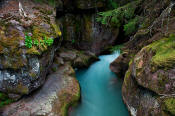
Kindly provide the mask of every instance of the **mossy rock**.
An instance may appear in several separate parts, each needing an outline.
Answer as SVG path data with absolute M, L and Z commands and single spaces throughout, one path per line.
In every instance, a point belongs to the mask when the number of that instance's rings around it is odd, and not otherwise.
M 170 69 L 175 66 L 175 35 L 170 35 L 169 37 L 165 38 L 153 43 L 148 46 L 148 49 L 150 49 L 154 52 L 154 56 L 152 57 L 151 62 L 152 65 L 154 70 L 157 70 L 158 68 L 162 68 L 166 70 L 169 69 Z
M 124 79 L 124 83 L 126 87 L 127 85 L 127 81 L 129 77 L 130 79 L 131 74 L 131 70 L 130 72 L 129 68 L 125 75 Z
M 53 59 L 55 46 L 53 46 L 53 42 L 61 36 L 61 32 L 58 25 L 56 25 L 55 17 L 56 13 L 55 9 L 47 4 L 37 4 L 31 0 L 27 1 L 23 0 L 20 1 L 16 0 L 9 0 L 3 7 L 0 11 L 2 15 L 0 19 L 0 78 L 1 76 L 0 83 L 0 91 L 8 94 L 12 98 L 15 96 L 20 96 L 28 94 L 33 91 L 39 87 L 44 83 L 48 70 L 47 70 L 50 66 Z M 23 8 L 23 13 L 19 13 L 19 3 Z M 41 41 L 46 43 L 41 46 Z M 58 41 L 57 42 L 58 45 Z
M 172 115 L 175 115 L 175 98 L 167 98 L 169 99 L 165 99 L 164 102 L 164 111 L 165 111 Z

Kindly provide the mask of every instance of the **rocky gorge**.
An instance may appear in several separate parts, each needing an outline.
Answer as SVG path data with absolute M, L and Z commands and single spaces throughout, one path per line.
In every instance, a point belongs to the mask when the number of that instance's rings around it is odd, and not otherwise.
M 117 49 L 121 49 L 121 55 L 110 64 L 110 68 L 118 77 L 123 79 L 122 92 L 123 100 L 132 116 L 170 116 L 175 115 L 175 79 L 174 64 L 175 58 L 174 54 L 175 50 L 175 25 L 174 21 L 175 12 L 174 8 L 175 4 L 175 0 L 1 0 L 0 3 L 0 116 L 66 116 L 70 107 L 78 103 L 81 98 L 80 86 L 75 74 L 75 69 L 80 69 L 89 67 L 92 63 L 99 60 L 97 56 L 108 53 Z M 123 45 L 118 47 L 119 43 Z

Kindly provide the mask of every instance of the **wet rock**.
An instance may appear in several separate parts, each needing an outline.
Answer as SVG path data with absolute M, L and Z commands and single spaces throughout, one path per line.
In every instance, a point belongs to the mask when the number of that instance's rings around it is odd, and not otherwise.
M 75 77 L 75 73 L 71 66 L 66 64 L 62 66 L 56 71 L 56 72 L 48 76 L 48 78 L 45 84 L 38 90 L 34 92 L 30 95 L 24 98 L 17 102 L 7 106 L 5 108 L 1 109 L 1 111 L 0 115 L 3 116 L 42 116 L 65 116 L 67 111 L 67 108 L 79 99 L 80 95 L 80 90 L 78 82 Z
M 129 111 L 132 116 L 142 116 L 143 114 L 146 115 L 152 115 L 157 116 L 162 115 L 161 112 L 161 104 L 157 98 L 158 98 L 158 95 L 154 94 L 153 92 L 143 88 L 144 87 L 139 86 L 134 79 L 134 77 L 130 74 L 127 73 L 131 73 L 129 72 L 127 72 L 125 76 L 124 82 L 122 88 L 122 94 L 124 102 L 126 105 Z M 130 71 L 129 69 L 128 71 Z
M 104 51 L 106 47 L 107 47 L 114 44 L 117 40 L 118 35 L 119 33 L 119 29 L 106 27 L 96 22 L 96 15 L 94 14 L 87 14 L 77 15 L 67 14 L 63 19 L 63 24 L 64 28 L 63 31 L 63 35 L 65 39 L 64 41 L 65 45 L 66 46 L 70 48 L 71 47 L 77 48 L 81 50 L 90 51 L 98 55 Z
M 96 55 L 94 54 L 93 53 L 84 51 L 80 51 L 73 49 L 60 48 L 59 51 L 56 52 L 56 57 L 55 55 L 54 61 L 51 68 L 50 73 L 52 73 L 59 69 L 59 67 L 67 63 L 68 63 L 74 67 L 75 68 L 85 68 L 87 67 L 95 61 L 99 60 L 98 57 L 94 56 Z
M 71 51 L 64 51 L 60 53 L 59 52 L 59 56 L 65 60 L 67 61 L 71 61 L 75 59 L 76 57 L 76 53 Z
M 122 53 L 117 59 L 110 64 L 110 68 L 112 72 L 116 73 L 118 77 L 123 78 L 125 74 L 125 72 L 128 68 L 128 59 L 126 59 L 126 58 L 128 54 L 126 53 Z
M 174 43 L 174 36 L 171 37 L 162 39 L 149 45 L 144 48 L 136 55 L 134 59 L 133 70 L 135 73 L 135 78 L 139 85 L 148 88 L 153 91 L 160 95 L 163 94 L 175 94 L 173 84 L 175 82 L 174 77 L 173 79 L 175 73 L 174 66 L 174 56 L 172 55 L 174 51 L 173 45 L 170 45 Z
M 168 38 L 164 38 L 149 45 L 145 47 L 139 52 L 136 54 L 133 60 L 131 60 L 129 68 L 126 74 L 125 75 L 124 82 L 122 88 L 122 93 L 124 101 L 126 104 L 129 110 L 133 116 L 139 116 L 143 114 L 146 115 L 165 116 L 163 115 L 169 116 L 174 114 L 173 106 L 174 102 L 174 89 L 175 89 L 173 85 L 175 80 L 174 79 L 174 61 L 175 57 L 172 55 L 175 50 L 173 46 L 174 46 L 174 40 L 175 36 L 171 34 Z
M 10 95 L 9 97 L 16 99 L 23 95 L 28 94 L 39 87 L 45 82 L 45 78 L 51 63 L 53 59 L 54 53 L 54 47 L 48 43 L 49 38 L 56 39 L 60 34 L 59 27 L 56 26 L 55 21 L 55 12 L 53 8 L 45 4 L 41 5 L 30 1 L 20 0 L 20 2 L 17 0 L 7 0 L 2 6 L 0 10 L 0 69 L 0 91 Z
M 122 64 L 124 65 L 123 69 L 120 65 L 120 70 L 114 70 L 114 68 L 113 67 L 113 71 L 117 71 L 117 74 L 122 74 L 126 72 L 128 68 L 129 67 L 125 68 L 127 67 L 130 61 L 144 46 L 148 45 L 153 42 L 162 38 L 163 38 L 162 33 L 166 32 L 167 26 L 168 25 L 163 25 L 165 26 L 161 27 L 161 21 L 158 21 L 158 24 L 155 25 L 153 30 L 150 30 L 151 25 L 153 24 L 156 19 L 163 20 L 161 19 L 159 19 L 161 15 L 162 11 L 167 8 L 170 3 L 170 1 L 169 0 L 161 1 L 164 3 L 161 3 L 157 1 L 146 0 L 146 1 L 141 2 L 140 9 L 139 7 L 138 11 L 144 11 L 142 15 L 143 15 L 144 20 L 138 30 L 135 34 L 136 35 L 131 36 L 129 41 L 124 44 L 124 46 L 121 51 L 122 51 L 126 54 L 127 53 L 126 57 L 123 57 L 123 54 L 120 55 L 118 59 L 115 60 L 116 64 L 116 69 L 118 69 L 118 68 L 120 64 Z M 169 30 L 170 32 L 175 29 L 174 28 L 174 27 L 170 25 L 174 25 L 170 19 L 169 24 Z M 168 20 L 167 17 L 164 17 L 165 22 Z M 120 62 L 119 65 L 118 65 L 117 66 L 117 62 Z M 126 2 L 122 0 L 121 0 L 121 2 Z

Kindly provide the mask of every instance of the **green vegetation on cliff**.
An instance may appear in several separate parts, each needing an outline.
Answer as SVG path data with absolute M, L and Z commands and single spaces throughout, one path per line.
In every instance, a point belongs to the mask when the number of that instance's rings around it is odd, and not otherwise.
M 132 34 L 135 30 L 136 32 L 136 28 L 138 20 L 138 19 L 135 14 L 136 9 L 140 3 L 142 1 L 140 0 L 136 0 L 116 9 L 103 12 L 98 13 L 99 16 L 98 16 L 96 20 L 98 21 L 96 22 L 99 22 L 104 25 L 111 26 L 117 28 L 122 27 L 120 26 L 124 25 L 124 30 L 126 35 Z
M 124 25 L 124 29 L 125 35 L 129 35 L 136 31 L 137 27 L 137 24 L 139 23 L 137 23 L 139 19 L 138 18 L 137 16 L 136 18 L 132 19 L 126 24 Z
M 50 46 L 53 44 L 54 40 L 55 39 L 49 38 L 48 39 L 45 35 L 43 39 L 43 40 L 38 41 L 37 39 L 32 38 L 32 36 L 30 36 L 27 34 L 26 33 L 25 40 L 25 46 L 28 48 L 32 48 L 33 44 L 34 45 L 38 47 L 40 45 L 45 46 L 43 45 Z
M 108 0 L 108 7 L 111 9 L 115 9 L 119 7 L 119 4 L 112 0 Z

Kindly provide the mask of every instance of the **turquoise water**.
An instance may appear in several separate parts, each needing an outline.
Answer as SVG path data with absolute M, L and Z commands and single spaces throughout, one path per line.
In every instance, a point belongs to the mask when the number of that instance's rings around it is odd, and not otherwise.
M 71 116 L 129 116 L 128 112 L 122 100 L 121 92 L 122 80 L 116 77 L 114 73 L 110 71 L 109 66 L 109 65 L 113 60 L 119 56 L 119 52 L 117 52 L 111 55 L 104 55 L 99 57 L 101 61 L 98 61 L 93 64 L 87 69 L 82 70 L 78 70 L 76 73 L 77 78 L 79 81 L 81 89 L 81 101 L 79 105 L 71 110 L 70 115 Z

